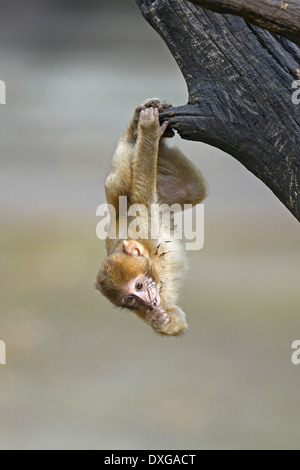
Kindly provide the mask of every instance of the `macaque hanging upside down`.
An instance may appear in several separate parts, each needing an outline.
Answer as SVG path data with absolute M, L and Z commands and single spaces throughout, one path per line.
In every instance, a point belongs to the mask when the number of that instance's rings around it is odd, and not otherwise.
M 156 238 L 152 240 L 150 230 L 145 234 L 145 228 L 160 221 L 151 220 L 151 208 L 153 204 L 179 205 L 183 211 L 185 204 L 197 205 L 207 196 L 207 185 L 201 173 L 183 154 L 179 149 L 167 145 L 166 138 L 175 135 L 166 122 L 160 125 L 159 113 L 172 105 L 152 99 L 136 109 L 130 126 L 119 142 L 112 164 L 111 171 L 105 183 L 107 202 L 112 208 L 111 217 L 117 216 L 117 220 L 110 225 L 110 233 L 114 229 L 118 234 L 121 223 L 119 211 L 119 197 L 127 195 L 128 209 L 133 205 L 138 204 L 147 209 L 140 212 L 141 227 L 136 228 L 142 233 L 140 237 L 131 238 L 127 230 L 117 239 L 108 234 L 106 243 L 107 256 L 101 267 L 97 277 L 96 287 L 116 306 L 132 310 L 149 324 L 158 333 L 165 335 L 179 335 L 187 329 L 185 314 L 177 304 L 178 294 L 182 286 L 186 271 L 186 261 L 183 241 L 174 239 L 174 224 L 166 237 L 164 227 L 160 226 Z

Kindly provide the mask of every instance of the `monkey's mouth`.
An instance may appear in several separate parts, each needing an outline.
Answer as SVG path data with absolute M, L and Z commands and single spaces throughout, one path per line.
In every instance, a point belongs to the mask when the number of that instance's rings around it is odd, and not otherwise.
M 150 306 L 152 309 L 157 308 L 160 304 L 160 300 L 159 291 L 158 287 L 155 282 L 151 282 L 147 289 L 148 296 L 149 298 Z

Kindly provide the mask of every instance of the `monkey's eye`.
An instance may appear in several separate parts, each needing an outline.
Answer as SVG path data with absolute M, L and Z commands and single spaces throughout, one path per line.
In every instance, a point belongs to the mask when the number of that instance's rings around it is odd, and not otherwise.
M 128 298 L 127 296 L 126 303 L 126 304 L 131 306 L 134 305 L 135 301 L 135 297 L 133 296 L 129 296 Z
M 141 290 L 143 287 L 143 283 L 139 281 L 140 282 L 137 282 L 135 287 L 136 287 L 137 290 Z

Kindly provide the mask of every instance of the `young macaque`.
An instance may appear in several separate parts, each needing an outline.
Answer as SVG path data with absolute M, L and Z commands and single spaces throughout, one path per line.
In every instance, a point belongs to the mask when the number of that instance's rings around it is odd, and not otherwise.
M 174 238 L 174 226 L 172 216 L 171 229 L 166 237 L 163 227 L 158 227 L 159 234 L 153 239 L 150 230 L 145 234 L 145 227 L 149 227 L 149 223 L 159 223 L 159 218 L 155 220 L 151 208 L 153 204 L 179 205 L 182 211 L 185 204 L 197 205 L 207 196 L 207 185 L 201 173 L 183 154 L 179 149 L 167 145 L 166 138 L 174 135 L 173 130 L 168 127 L 168 121 L 160 124 L 159 113 L 172 106 L 155 98 L 136 108 L 130 126 L 119 142 L 113 161 L 111 171 L 105 183 L 107 202 L 114 209 L 111 213 L 111 218 L 117 216 L 117 220 L 111 222 L 106 243 L 107 256 L 101 267 L 97 277 L 96 287 L 116 306 L 132 310 L 149 324 L 158 333 L 165 335 L 181 335 L 187 328 L 186 315 L 177 304 L 179 290 L 182 286 L 186 271 L 186 261 L 183 241 Z M 127 229 L 117 240 L 112 237 L 113 230 L 119 233 L 121 223 L 119 211 L 119 196 L 127 196 L 127 209 L 136 203 L 147 209 L 139 213 L 141 237 L 130 238 Z

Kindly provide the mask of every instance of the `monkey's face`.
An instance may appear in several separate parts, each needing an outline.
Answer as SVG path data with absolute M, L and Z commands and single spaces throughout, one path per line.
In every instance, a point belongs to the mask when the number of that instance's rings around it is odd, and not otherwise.
M 152 310 L 156 308 L 160 305 L 160 301 L 159 290 L 157 284 L 153 281 L 151 277 L 147 277 L 146 275 L 141 275 L 127 282 L 122 289 L 122 293 L 119 299 L 120 305 L 128 308 L 140 310 Z
M 151 267 L 149 259 L 145 256 L 133 255 L 129 255 L 125 253 L 119 253 L 105 259 L 98 274 L 96 286 L 111 302 L 117 306 L 137 310 L 152 310 L 157 309 L 160 305 L 159 287 L 155 279 L 155 275 Z

